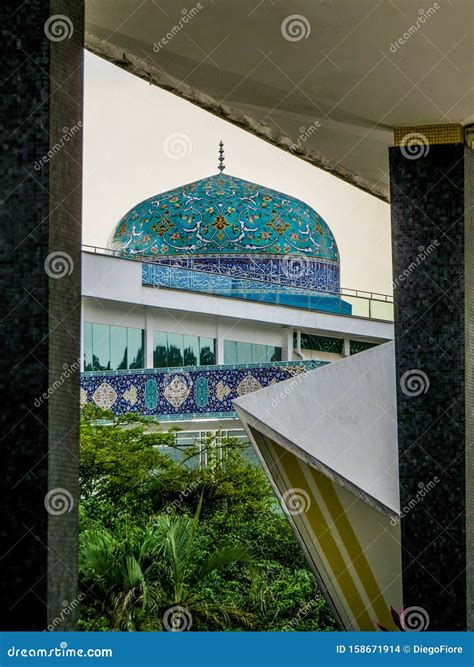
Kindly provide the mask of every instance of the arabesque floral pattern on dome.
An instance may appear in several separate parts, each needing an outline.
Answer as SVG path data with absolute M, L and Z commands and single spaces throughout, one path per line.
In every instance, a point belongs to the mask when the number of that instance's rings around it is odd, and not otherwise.
M 336 241 L 328 226 L 315 210 L 300 200 L 251 182 L 221 173 L 154 196 L 135 206 L 119 221 L 111 240 L 111 248 L 130 255 L 155 256 L 174 255 L 183 253 L 210 254 L 214 253 L 231 254 L 266 253 L 276 255 L 298 254 L 338 264 L 339 256 Z

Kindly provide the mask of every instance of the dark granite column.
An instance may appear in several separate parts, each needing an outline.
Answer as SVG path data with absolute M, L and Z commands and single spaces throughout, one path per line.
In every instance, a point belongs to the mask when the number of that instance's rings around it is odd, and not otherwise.
M 468 601 L 473 592 L 468 585 L 466 540 L 473 540 L 467 528 L 468 515 L 472 532 L 472 435 L 474 338 L 473 334 L 474 236 L 468 174 L 472 177 L 473 151 L 464 145 L 461 126 L 429 126 L 420 128 L 401 128 L 395 132 L 396 147 L 390 149 L 391 208 L 394 267 L 398 427 L 404 608 L 421 607 L 424 627 L 430 630 L 463 630 L 469 627 Z M 471 483 L 467 484 L 469 465 L 471 469 Z
M 2 3 L 3 82 L 1 99 L 3 128 L 2 203 L 0 226 L 0 288 L 2 307 L 2 348 L 0 356 L 2 517 L 0 531 L 1 576 L 0 583 L 1 629 L 73 628 L 77 607 L 77 514 L 80 300 L 80 269 L 82 158 L 83 3 L 79 0 L 25 1 Z

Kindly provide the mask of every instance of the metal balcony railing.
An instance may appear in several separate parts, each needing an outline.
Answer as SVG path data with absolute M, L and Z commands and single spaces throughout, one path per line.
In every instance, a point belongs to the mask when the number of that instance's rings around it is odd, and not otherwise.
M 210 293 L 237 298 L 247 298 L 264 303 L 274 303 L 279 305 L 334 313 L 388 322 L 394 322 L 394 310 L 393 297 L 385 294 L 341 287 L 338 291 L 327 291 L 285 284 L 274 280 L 270 282 L 257 278 L 242 278 L 226 275 L 224 271 L 218 273 L 187 267 L 186 257 L 177 256 L 175 264 L 170 264 L 168 260 L 160 260 L 160 258 L 132 257 L 122 252 L 93 246 L 83 245 L 82 250 L 87 253 L 105 255 L 138 262 L 145 266 L 152 265 L 159 268 L 159 276 L 155 282 L 147 282 L 157 287 L 195 291 L 201 293 Z M 216 279 L 220 279 L 220 286 L 215 289 Z

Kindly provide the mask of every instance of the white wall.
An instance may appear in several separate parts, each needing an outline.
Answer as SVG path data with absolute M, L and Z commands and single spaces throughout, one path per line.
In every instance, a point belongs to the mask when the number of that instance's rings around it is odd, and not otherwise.
M 145 314 L 146 308 L 140 305 L 108 301 L 101 299 L 92 299 L 87 297 L 83 299 L 83 321 L 97 323 L 131 327 L 145 329 Z
M 299 327 L 307 331 L 324 335 L 349 334 L 353 337 L 382 342 L 393 338 L 393 323 L 362 318 L 346 316 L 222 297 L 209 294 L 201 294 L 183 291 L 142 286 L 141 263 L 112 257 L 84 252 L 82 256 L 82 292 L 83 296 L 109 300 L 121 303 L 147 305 L 164 309 L 178 319 L 197 313 L 216 316 L 220 319 L 226 317 L 254 323 L 262 323 L 283 325 L 292 328 Z
M 83 321 L 140 328 L 145 329 L 146 367 L 152 367 L 153 331 L 161 331 L 210 337 L 217 339 L 217 363 L 224 363 L 223 346 L 224 339 L 270 345 L 282 348 L 282 360 L 292 359 L 292 333 L 295 328 L 322 335 L 347 336 L 380 342 L 393 339 L 393 324 L 385 322 L 246 301 L 198 293 L 142 286 L 141 263 L 102 255 L 83 252 L 82 267 Z M 334 356 L 319 352 L 315 358 L 333 360 Z

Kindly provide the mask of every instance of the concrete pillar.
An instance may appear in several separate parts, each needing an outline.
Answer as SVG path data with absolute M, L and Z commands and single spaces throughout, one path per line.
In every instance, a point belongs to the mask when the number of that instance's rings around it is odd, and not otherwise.
M 289 361 L 293 360 L 293 338 L 294 330 L 290 328 L 286 332 L 283 336 L 282 340 L 283 344 L 282 349 L 282 360 Z
M 390 170 L 394 281 L 400 492 L 404 607 L 420 607 L 426 612 L 430 630 L 473 630 L 472 614 L 469 621 L 468 601 L 473 599 L 472 576 L 468 580 L 466 544 L 473 546 L 473 457 L 474 271 L 474 235 L 472 186 L 474 153 L 464 145 L 462 126 L 451 125 L 403 128 L 395 131 L 395 147 L 390 149 Z
M 1 629 L 6 630 L 42 630 L 51 625 L 62 629 L 74 627 L 75 611 L 64 612 L 65 607 L 77 599 L 77 532 L 80 320 L 80 268 L 82 176 L 82 151 L 83 3 L 79 0 L 36 0 L 32 3 L 7 2 L 3 6 L 4 81 L 2 96 L 4 132 L 2 184 L 0 288 L 3 303 L 2 342 L 0 365 L 2 454 L 1 475 L 2 518 L 0 532 L 2 575 L 0 582 Z
M 343 354 L 345 357 L 349 357 L 350 355 L 350 339 L 348 336 L 344 336 L 343 341 Z
M 220 365 L 224 365 L 224 336 L 222 332 L 222 328 L 219 326 L 219 322 L 216 320 L 216 364 Z

